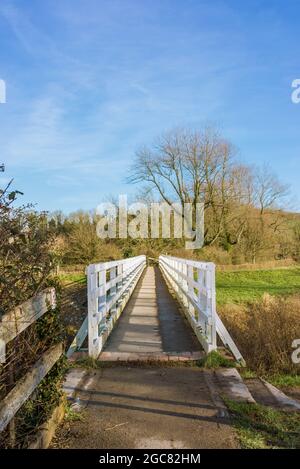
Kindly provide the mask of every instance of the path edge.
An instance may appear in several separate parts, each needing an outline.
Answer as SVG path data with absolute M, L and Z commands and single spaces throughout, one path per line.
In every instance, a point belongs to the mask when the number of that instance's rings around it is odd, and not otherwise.
M 57 428 L 60 424 L 65 416 L 66 408 L 66 400 L 64 396 L 60 403 L 53 411 L 49 419 L 40 426 L 39 429 L 35 435 L 34 439 L 29 445 L 27 449 L 46 449 L 49 447 L 54 436 Z

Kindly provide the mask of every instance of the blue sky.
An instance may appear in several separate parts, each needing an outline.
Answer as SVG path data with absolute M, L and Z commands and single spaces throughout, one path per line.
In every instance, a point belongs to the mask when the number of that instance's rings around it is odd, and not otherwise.
M 206 122 L 215 123 L 238 148 L 241 160 L 251 163 L 265 162 L 272 166 L 283 182 L 291 184 L 294 208 L 300 210 L 300 106 L 291 102 L 291 82 L 300 76 L 299 33 L 300 4 L 298 0 L 205 1 L 194 0 L 0 0 L 0 78 L 7 82 L 7 104 L 0 104 L 0 130 L 1 146 L 0 161 L 6 164 L 7 171 L 0 176 L 0 183 L 14 176 L 16 188 L 25 192 L 24 201 L 36 202 L 39 209 L 68 211 L 93 208 L 112 194 L 126 193 L 133 194 L 137 189 L 126 184 L 125 179 L 135 151 L 141 144 L 151 142 L 158 134 L 175 126 L 199 127 Z

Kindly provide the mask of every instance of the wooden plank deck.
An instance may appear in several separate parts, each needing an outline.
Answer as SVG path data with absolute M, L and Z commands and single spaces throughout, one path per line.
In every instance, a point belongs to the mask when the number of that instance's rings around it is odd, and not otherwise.
M 119 353 L 130 354 L 148 354 L 159 355 L 165 353 L 176 353 L 181 354 L 185 352 L 201 352 L 201 346 L 180 310 L 177 302 L 171 295 L 158 267 L 147 267 L 132 295 L 114 330 L 111 334 L 104 349 L 100 357 L 112 357 Z

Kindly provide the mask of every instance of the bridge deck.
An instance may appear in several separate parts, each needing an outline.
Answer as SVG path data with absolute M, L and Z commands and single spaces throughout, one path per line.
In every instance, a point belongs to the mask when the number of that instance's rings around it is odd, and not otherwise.
M 186 320 L 180 312 L 178 303 L 171 295 L 163 277 L 158 267 L 147 267 L 136 287 L 114 330 L 112 332 L 105 347 L 103 356 L 107 352 L 135 353 L 136 354 L 143 353 L 158 354 L 164 352 L 170 353 L 195 352 L 201 350 L 201 346 L 192 331 Z
M 85 448 L 210 448 L 233 448 L 238 446 L 234 431 L 229 422 L 220 397 L 223 387 L 219 390 L 214 373 L 200 368 L 193 361 L 188 367 L 181 363 L 182 358 L 187 359 L 193 351 L 192 360 L 202 355 L 201 347 L 190 326 L 180 311 L 178 303 L 171 295 L 158 267 L 146 268 L 118 322 L 113 330 L 99 359 L 113 361 L 113 365 L 96 370 L 72 369 L 65 383 L 65 389 L 75 411 L 84 410 L 85 418 L 66 423 L 60 429 L 52 447 Z M 152 362 L 151 367 L 146 363 L 151 358 L 157 360 L 179 360 L 175 367 L 171 367 L 166 364 Z M 121 367 L 119 361 L 146 361 L 137 367 L 129 364 Z

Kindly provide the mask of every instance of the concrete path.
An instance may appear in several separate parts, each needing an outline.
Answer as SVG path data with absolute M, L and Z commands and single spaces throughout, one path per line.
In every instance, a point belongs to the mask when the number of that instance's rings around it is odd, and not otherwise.
M 180 363 L 181 359 L 195 360 L 202 355 L 201 347 L 190 326 L 180 311 L 178 303 L 170 293 L 159 269 L 155 267 L 148 267 L 142 276 L 108 341 L 99 359 L 114 362 L 108 366 L 94 370 L 73 369 L 68 373 L 65 390 L 73 405 L 73 409 L 83 415 L 81 420 L 65 421 L 51 447 L 63 448 L 96 448 L 100 449 L 123 448 L 162 448 L 166 449 L 205 448 L 237 448 L 235 433 L 227 420 L 228 415 L 215 387 L 213 373 L 195 366 Z M 145 366 L 143 359 L 156 359 L 179 360 L 177 364 L 158 364 Z M 125 361 L 132 359 L 140 363 L 132 365 L 130 361 L 122 366 L 117 362 L 125 357 Z
M 220 411 L 207 384 L 206 374 L 210 372 L 196 367 L 135 368 L 115 366 L 115 367 L 87 371 L 73 368 L 73 382 L 71 376 L 66 386 L 69 395 L 73 394 L 74 409 L 81 412 L 82 420 L 65 422 L 58 432 L 52 444 L 53 448 L 96 448 L 100 449 L 123 448 L 167 448 L 237 448 L 237 441 L 234 431 Z
M 111 334 L 104 349 L 103 357 L 108 352 L 114 353 L 119 352 L 132 353 L 136 354 L 143 353 L 158 354 L 164 352 L 171 353 L 194 352 L 201 350 L 201 346 L 195 336 L 191 328 L 179 310 L 178 303 L 171 295 L 160 271 L 158 267 L 147 267 L 120 318 L 115 328 Z

